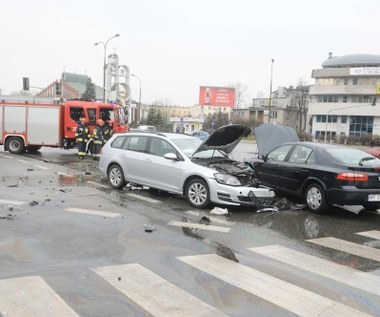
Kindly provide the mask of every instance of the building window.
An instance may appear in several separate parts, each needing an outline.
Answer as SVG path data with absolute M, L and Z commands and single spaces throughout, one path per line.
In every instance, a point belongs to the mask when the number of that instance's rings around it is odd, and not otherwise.
M 348 85 L 348 78 L 344 78 L 344 85 Z
M 347 116 L 342 116 L 341 119 L 341 123 L 347 123 Z
M 347 96 L 343 96 L 343 103 L 347 103 L 348 97 Z
M 359 79 L 355 78 L 353 80 L 353 85 L 357 85 L 358 84 L 358 80 Z
M 328 122 L 331 123 L 331 122 L 336 123 L 337 121 L 337 116 L 335 115 L 329 115 L 328 118 Z
M 316 122 L 326 122 L 326 115 L 317 115 L 316 118 Z
M 373 123 L 374 119 L 373 116 L 351 116 L 350 119 L 350 127 L 349 134 L 352 136 L 359 136 L 372 135 L 373 129 Z

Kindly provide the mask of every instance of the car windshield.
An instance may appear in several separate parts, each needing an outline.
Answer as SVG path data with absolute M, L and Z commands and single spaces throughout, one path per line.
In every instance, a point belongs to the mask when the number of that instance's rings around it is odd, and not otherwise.
M 360 165 L 380 165 L 380 160 L 369 154 L 363 151 L 357 149 L 347 148 L 337 148 L 335 149 L 327 149 L 326 151 L 335 159 L 340 162 L 345 164 Z
M 191 157 L 191 156 L 200 145 L 202 142 L 203 141 L 198 138 L 187 137 L 185 138 L 176 138 L 172 140 L 182 151 L 186 156 Z

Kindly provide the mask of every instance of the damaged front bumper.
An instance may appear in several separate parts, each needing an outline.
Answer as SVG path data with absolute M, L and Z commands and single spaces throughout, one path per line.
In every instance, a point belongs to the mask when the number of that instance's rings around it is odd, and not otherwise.
M 248 206 L 254 206 L 259 208 L 268 201 L 273 199 L 276 196 L 273 190 L 267 187 L 263 186 L 256 187 L 242 186 L 230 186 L 219 183 L 212 179 L 212 183 L 210 187 L 210 197 L 212 202 L 219 204 L 235 206 L 243 205 Z

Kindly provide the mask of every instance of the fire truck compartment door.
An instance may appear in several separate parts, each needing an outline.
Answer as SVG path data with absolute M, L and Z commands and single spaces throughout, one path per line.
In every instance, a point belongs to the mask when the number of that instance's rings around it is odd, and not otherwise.
M 28 144 L 53 145 L 60 145 L 60 135 L 59 131 L 60 127 L 60 108 L 33 107 L 29 107 L 28 115 L 27 136 L 27 140 Z
M 25 133 L 26 121 L 26 107 L 21 107 L 4 106 L 4 131 L 8 132 L 9 133 L 18 133 L 20 134 Z
M 1 106 L 0 107 L 0 144 L 3 140 L 3 108 L 5 107 Z

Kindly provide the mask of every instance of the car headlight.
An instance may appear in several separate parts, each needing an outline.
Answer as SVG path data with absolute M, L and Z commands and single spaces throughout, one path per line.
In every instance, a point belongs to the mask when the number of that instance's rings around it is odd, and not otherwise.
M 214 176 L 217 182 L 222 184 L 234 186 L 240 186 L 241 184 L 239 180 L 235 177 L 231 175 L 228 174 L 216 173 L 215 172 Z

